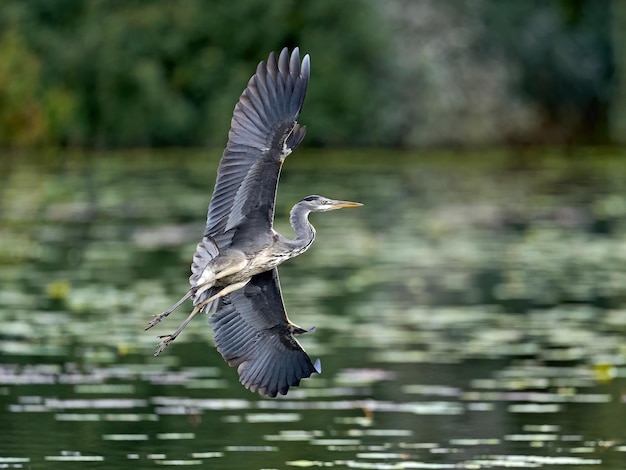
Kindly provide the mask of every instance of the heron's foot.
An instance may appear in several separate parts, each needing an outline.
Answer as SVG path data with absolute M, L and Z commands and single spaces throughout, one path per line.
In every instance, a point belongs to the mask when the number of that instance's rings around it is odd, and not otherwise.
M 171 312 L 164 312 L 162 313 L 157 315 L 153 315 L 153 318 L 148 324 L 145 328 L 144 331 L 149 329 L 153 327 L 162 321 Z
M 176 335 L 166 335 L 162 336 L 159 336 L 159 339 L 162 339 L 161 343 L 157 346 L 157 348 L 154 353 L 154 356 L 158 356 L 161 352 L 167 348 L 171 342 L 172 342 L 176 339 Z
M 147 330 L 153 327 L 159 323 L 165 318 L 169 315 L 175 310 L 186 300 L 191 297 L 195 293 L 194 289 L 192 288 L 180 299 L 171 307 L 165 311 L 157 315 L 153 315 L 154 318 L 148 324 L 144 330 Z

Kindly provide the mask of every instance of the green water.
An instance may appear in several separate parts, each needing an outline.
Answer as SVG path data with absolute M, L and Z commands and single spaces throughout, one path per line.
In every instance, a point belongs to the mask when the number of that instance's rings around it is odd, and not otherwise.
M 0 156 L 0 362 L 0 468 L 151 468 L 168 465 L 237 469 L 342 468 L 393 469 L 436 468 L 585 468 L 622 469 L 626 464 L 626 156 L 615 150 L 578 149 L 574 151 L 458 152 L 297 151 L 284 166 L 277 207 L 277 229 L 288 234 L 287 214 L 292 204 L 309 193 L 363 202 L 363 208 L 312 215 L 319 236 L 310 251 L 279 268 L 289 318 L 303 327 L 317 329 L 300 340 L 311 356 L 322 360 L 323 370 L 280 399 L 264 399 L 245 390 L 214 348 L 206 318 L 197 318 L 161 357 L 152 357 L 158 335 L 172 332 L 189 309 L 188 304 L 150 332 L 143 331 L 151 315 L 163 311 L 186 292 L 192 253 L 202 233 L 220 151 L 123 152 Z

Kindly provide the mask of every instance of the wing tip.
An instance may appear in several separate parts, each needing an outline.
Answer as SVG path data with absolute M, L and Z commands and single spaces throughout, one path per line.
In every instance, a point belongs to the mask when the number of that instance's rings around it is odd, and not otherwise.
M 302 60 L 300 72 L 300 74 L 307 82 L 310 76 L 310 55 L 306 54 Z
M 283 47 L 278 54 L 274 51 L 270 52 L 267 62 L 261 61 L 258 65 L 258 67 L 262 67 L 264 70 L 274 68 L 278 71 L 285 74 L 290 74 L 295 76 L 299 76 L 307 80 L 310 76 L 310 54 L 306 53 L 302 59 L 300 59 L 300 49 L 297 45 L 289 54 L 289 47 Z

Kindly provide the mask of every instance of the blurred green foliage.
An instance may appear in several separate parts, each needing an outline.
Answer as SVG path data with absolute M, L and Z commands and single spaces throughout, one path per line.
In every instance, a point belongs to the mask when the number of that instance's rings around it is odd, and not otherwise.
M 40 64 L 38 59 L 27 47 L 22 37 L 14 30 L 9 30 L 0 37 L 0 139 L 6 143 L 18 145 L 28 145 L 43 139 L 46 133 L 44 113 L 37 96 L 40 76 Z M 21 76 L 20 80 L 14 79 Z
M 307 119 L 317 123 L 309 129 L 309 142 L 339 144 L 361 140 L 358 133 L 375 104 L 374 98 L 361 103 L 363 96 L 373 97 L 380 40 L 374 32 L 374 16 L 362 0 L 346 0 L 342 2 L 313 2 L 240 0 L 236 2 L 191 0 L 171 1 L 113 0 L 102 1 L 62 0 L 51 2 L 44 0 L 5 0 L 0 8 L 0 93 L 3 103 L 0 119 L 0 144 L 29 145 L 41 143 L 103 147 L 224 144 L 234 104 L 260 59 L 266 59 L 269 51 L 298 45 L 313 57 L 313 82 L 307 107 Z
M 571 134 L 564 137 L 568 140 L 582 140 L 595 143 L 605 141 L 607 137 L 607 113 L 610 105 L 614 84 L 613 48 L 610 25 L 612 12 L 611 2 L 607 0 L 526 0 L 522 2 L 504 1 L 489 1 L 484 12 L 486 31 L 484 46 L 488 52 L 495 44 L 519 65 L 520 73 L 516 83 L 518 90 L 541 106 L 544 132 L 556 134 L 557 139 L 565 133 Z
M 222 146 L 225 142 L 233 106 L 259 61 L 268 57 L 268 52 L 296 46 L 312 56 L 312 80 L 302 122 L 308 126 L 308 146 L 475 144 L 503 143 L 513 141 L 573 141 L 572 135 L 596 142 L 607 139 L 606 129 L 615 81 L 609 22 L 611 0 L 527 0 L 458 0 L 450 3 L 437 0 L 357 0 L 301 2 L 294 0 L 259 1 L 147 0 L 4 0 L 0 5 L 0 146 L 26 147 L 38 145 L 84 147 Z

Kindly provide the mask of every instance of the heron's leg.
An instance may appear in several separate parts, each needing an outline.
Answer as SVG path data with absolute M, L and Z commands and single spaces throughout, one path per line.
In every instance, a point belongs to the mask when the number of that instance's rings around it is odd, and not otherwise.
M 154 317 L 145 328 L 146 331 L 159 323 L 182 304 L 182 303 L 193 295 L 199 295 L 206 290 L 214 286 L 215 281 L 229 275 L 237 273 L 247 265 L 247 261 L 244 257 L 236 263 L 231 265 L 215 274 L 216 273 L 210 273 L 210 275 L 205 278 L 201 277 L 202 283 L 191 288 L 183 297 L 167 310 L 158 315 L 154 315 Z M 206 305 L 209 301 L 221 296 L 220 294 L 216 297 L 214 296 L 208 301 L 203 302 L 201 306 Z
M 193 295 L 193 289 L 190 289 L 184 296 L 171 307 L 162 313 L 157 315 L 153 315 L 153 318 L 146 327 L 145 330 L 147 330 L 153 327 L 160 322 L 181 305 L 182 303 Z
M 170 343 L 176 339 L 176 338 L 199 311 L 202 307 L 196 306 L 188 316 L 185 320 L 173 334 L 169 335 L 160 336 L 158 337 L 163 341 L 158 345 L 154 355 L 158 356 Z
M 156 356 L 160 354 L 169 344 L 177 338 L 177 337 L 189 323 L 198 312 L 207 304 L 245 286 L 251 279 L 248 279 L 237 283 L 226 286 L 218 293 L 194 307 L 192 311 L 175 332 L 169 335 L 160 336 L 161 342 L 158 346 L 154 354 Z
M 235 274 L 245 268 L 248 263 L 247 259 L 241 255 L 242 257 L 235 263 L 233 263 L 233 259 L 228 260 L 230 264 L 223 269 L 219 270 L 219 263 L 211 269 L 209 271 L 205 277 L 206 268 L 198 280 L 199 284 L 195 286 L 195 296 L 199 296 L 205 291 L 213 287 L 216 281 L 230 275 Z
M 213 301 L 230 293 L 242 288 L 249 282 L 251 278 L 240 282 L 229 285 L 225 287 L 216 294 L 205 300 L 201 303 L 196 306 L 201 308 Z
M 218 271 L 215 275 L 213 280 L 218 280 L 230 275 L 235 274 L 239 272 L 245 268 L 248 264 L 248 260 L 246 259 L 244 255 L 241 255 L 240 259 L 233 263 L 232 260 L 229 260 L 229 265 Z

